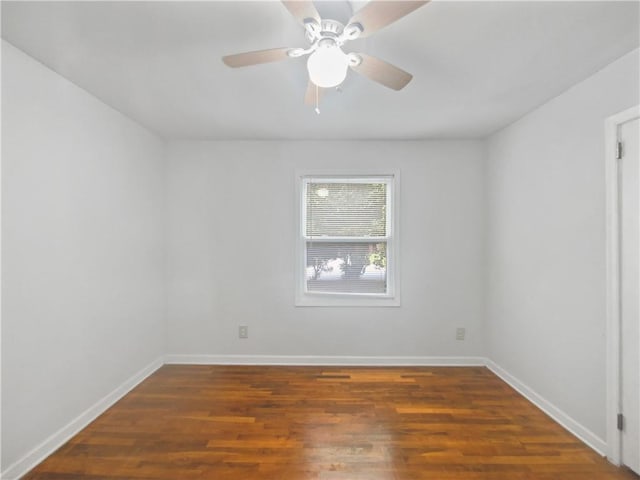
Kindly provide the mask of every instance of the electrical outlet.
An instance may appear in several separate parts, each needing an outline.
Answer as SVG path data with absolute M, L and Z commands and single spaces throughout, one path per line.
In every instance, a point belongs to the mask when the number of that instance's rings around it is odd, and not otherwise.
M 239 330 L 238 334 L 240 339 L 247 339 L 248 337 L 248 326 L 239 326 Z
M 466 330 L 465 328 L 460 327 L 456 329 L 456 340 L 465 340 Z

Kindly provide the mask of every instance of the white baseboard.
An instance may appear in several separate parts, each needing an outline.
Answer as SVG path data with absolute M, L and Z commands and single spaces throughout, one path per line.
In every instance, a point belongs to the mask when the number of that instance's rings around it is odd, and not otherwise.
M 329 356 L 297 355 L 290 356 L 258 355 L 210 355 L 204 354 L 200 355 L 170 354 L 165 357 L 165 364 L 233 365 L 259 365 L 324 366 L 485 366 L 486 360 L 482 357 L 442 357 L 420 356 Z
M 606 441 L 602 439 L 544 398 L 518 379 L 499 366 L 488 358 L 485 365 L 494 373 L 559 424 L 591 448 L 604 457 L 607 448 Z
M 0 475 L 3 480 L 16 480 L 23 476 L 70 439 L 150 375 L 163 365 L 163 358 L 160 357 L 128 379 L 118 387 L 93 405 L 65 426 L 53 434 L 17 461 L 4 470 Z

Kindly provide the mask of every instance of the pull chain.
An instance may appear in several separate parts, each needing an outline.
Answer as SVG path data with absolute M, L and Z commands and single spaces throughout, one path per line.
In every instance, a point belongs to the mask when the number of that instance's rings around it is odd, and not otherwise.
M 315 84 L 316 90 L 316 104 L 315 111 L 318 115 L 320 114 L 319 103 L 319 87 L 316 85 Z

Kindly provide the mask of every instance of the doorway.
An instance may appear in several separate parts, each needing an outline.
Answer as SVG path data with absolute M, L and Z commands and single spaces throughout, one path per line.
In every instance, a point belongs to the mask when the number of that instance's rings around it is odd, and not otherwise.
M 608 295 L 608 377 L 607 394 L 608 398 L 607 455 L 614 464 L 623 465 L 640 475 L 640 151 L 639 147 L 640 127 L 640 108 L 636 107 L 607 119 L 607 147 L 611 149 L 607 156 L 607 199 Z

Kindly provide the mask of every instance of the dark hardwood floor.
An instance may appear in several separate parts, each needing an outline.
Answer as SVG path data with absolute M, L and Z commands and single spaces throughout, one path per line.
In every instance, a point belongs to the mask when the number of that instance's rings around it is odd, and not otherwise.
M 337 368 L 313 367 L 177 366 L 164 366 L 23 478 L 30 480 L 165 479 L 250 480 L 254 479 L 285 480 L 322 479 L 327 480 L 631 480 L 638 477 L 614 467 L 567 432 L 485 368 Z

